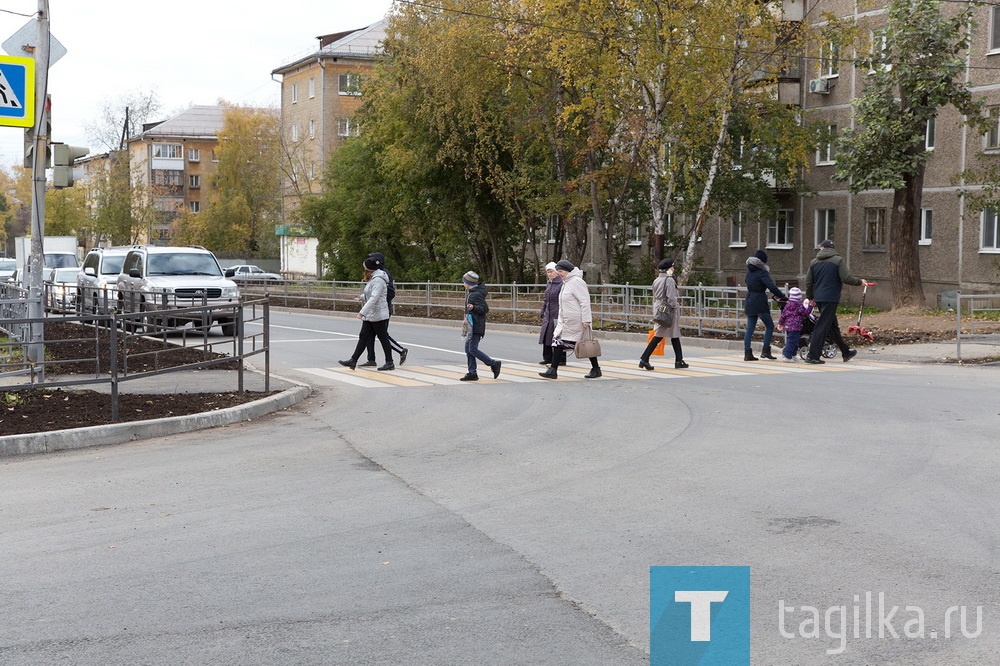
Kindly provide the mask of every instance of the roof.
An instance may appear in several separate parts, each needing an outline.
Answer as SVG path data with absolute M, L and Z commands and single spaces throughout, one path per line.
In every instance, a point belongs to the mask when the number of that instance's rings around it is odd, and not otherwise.
M 215 138 L 223 127 L 225 106 L 194 106 L 167 120 L 150 127 L 139 134 L 129 138 L 130 141 L 136 140 L 151 139 L 162 137 Z
M 302 63 L 320 57 L 332 58 L 349 57 L 368 59 L 374 58 L 379 52 L 382 41 L 386 38 L 387 19 L 383 19 L 368 26 L 356 30 L 319 36 L 321 48 L 299 57 L 271 72 L 273 74 L 282 74 Z

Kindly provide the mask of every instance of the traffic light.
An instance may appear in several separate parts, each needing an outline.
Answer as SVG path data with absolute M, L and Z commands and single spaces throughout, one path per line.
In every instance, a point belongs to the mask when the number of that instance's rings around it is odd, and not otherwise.
M 24 131 L 24 157 L 23 166 L 29 169 L 34 166 L 34 154 L 36 146 L 36 126 L 26 127 Z M 51 159 L 51 149 L 49 143 L 51 139 L 51 96 L 47 94 L 44 117 L 45 123 L 43 136 L 45 141 L 46 154 L 45 159 L 43 164 L 43 168 L 51 168 L 52 164 Z
M 73 146 L 62 143 L 52 142 L 53 177 L 53 188 L 60 188 L 71 187 L 74 183 L 75 178 L 74 169 L 74 163 L 76 159 L 86 156 L 90 152 L 89 148 Z

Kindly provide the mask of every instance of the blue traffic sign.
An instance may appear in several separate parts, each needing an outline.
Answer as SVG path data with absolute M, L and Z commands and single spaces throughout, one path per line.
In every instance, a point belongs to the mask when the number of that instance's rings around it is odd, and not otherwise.
M 0 56 L 0 126 L 32 127 L 35 121 L 34 114 L 34 59 L 30 58 L 10 56 Z

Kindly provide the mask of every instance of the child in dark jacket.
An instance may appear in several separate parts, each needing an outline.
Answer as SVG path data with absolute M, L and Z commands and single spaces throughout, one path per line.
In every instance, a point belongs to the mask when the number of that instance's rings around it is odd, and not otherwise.
M 808 318 L 812 310 L 812 305 L 807 306 L 802 304 L 803 292 L 798 288 L 794 287 L 789 290 L 789 298 L 780 315 L 777 327 L 779 331 L 786 330 L 786 343 L 782 352 L 783 362 L 794 362 L 797 358 L 799 343 L 804 321 Z

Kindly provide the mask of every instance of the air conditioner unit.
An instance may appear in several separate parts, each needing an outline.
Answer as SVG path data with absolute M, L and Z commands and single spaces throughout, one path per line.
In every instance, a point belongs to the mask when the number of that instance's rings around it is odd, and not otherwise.
M 814 79 L 809 82 L 809 89 L 811 93 L 822 94 L 830 94 L 830 83 L 828 79 Z

